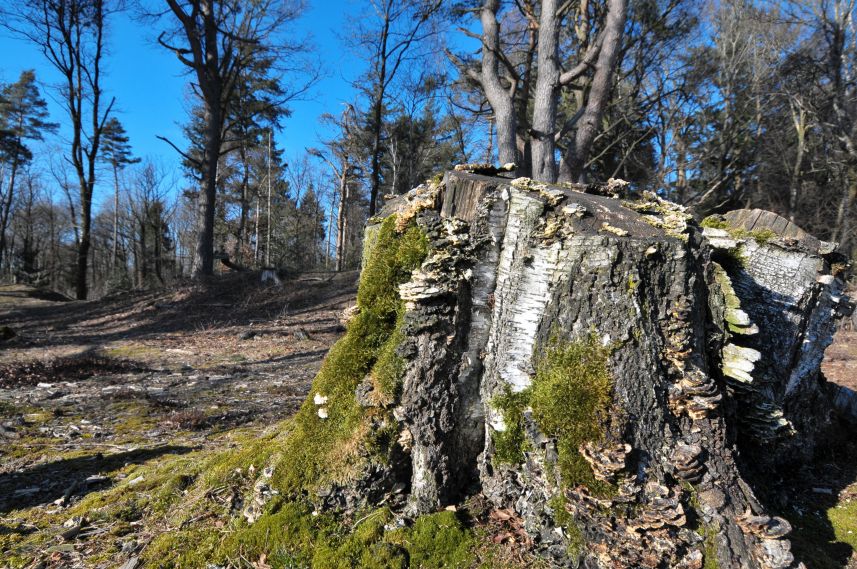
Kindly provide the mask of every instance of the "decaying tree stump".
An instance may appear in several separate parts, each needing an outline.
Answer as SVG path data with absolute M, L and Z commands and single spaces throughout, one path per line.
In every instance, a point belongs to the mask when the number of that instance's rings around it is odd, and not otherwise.
M 442 183 L 423 186 L 389 204 L 378 219 L 397 213 L 397 224 L 417 223 L 430 243 L 426 260 L 398 290 L 405 305 L 397 354 L 402 360 L 401 387 L 393 402 L 373 403 L 370 384 L 361 384 L 356 395 L 362 406 L 386 405 L 395 417 L 399 449 L 384 468 L 374 465 L 364 481 L 326 494 L 364 492 L 376 481 L 406 489 L 405 515 L 414 516 L 438 509 L 480 491 L 494 504 L 518 512 L 540 551 L 558 565 L 594 567 L 700 567 L 716 558 L 717 567 L 800 567 L 790 550 L 788 521 L 767 515 L 742 472 L 742 461 L 773 470 L 785 461 L 806 460 L 827 420 L 830 397 L 818 367 L 838 317 L 851 308 L 842 291 L 845 266 L 831 244 L 820 242 L 778 216 L 757 210 L 736 212 L 698 224 L 680 207 L 650 194 L 627 200 L 623 181 L 588 187 L 559 187 L 457 171 L 448 173 Z M 368 250 L 381 224 L 367 228 Z

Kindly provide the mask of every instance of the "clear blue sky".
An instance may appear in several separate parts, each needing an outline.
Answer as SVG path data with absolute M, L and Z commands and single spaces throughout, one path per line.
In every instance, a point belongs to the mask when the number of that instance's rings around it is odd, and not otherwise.
M 180 126 L 187 118 L 186 84 L 188 80 L 183 67 L 174 56 L 155 43 L 158 30 L 145 28 L 127 14 L 115 16 L 111 24 L 105 88 L 107 96 L 116 96 L 117 115 L 127 130 L 135 155 L 153 158 L 168 167 L 177 167 L 180 159 L 175 151 L 155 136 L 160 135 L 170 138 L 182 149 L 185 145 Z M 364 64 L 341 45 L 334 30 L 342 30 L 349 15 L 357 13 L 360 7 L 357 2 L 345 0 L 315 0 L 296 26 L 301 33 L 310 33 L 319 60 L 323 65 L 324 78 L 302 100 L 291 103 L 293 115 L 284 121 L 283 130 L 276 138 L 289 157 L 330 134 L 317 119 L 324 112 L 339 113 L 340 102 L 353 99 L 354 92 L 349 82 L 361 72 Z M 69 122 L 61 106 L 51 99 L 56 95 L 50 88 L 57 80 L 57 75 L 38 50 L 26 41 L 11 37 L 4 30 L 0 34 L 0 82 L 15 82 L 22 70 L 34 68 L 49 101 L 52 120 L 61 124 Z

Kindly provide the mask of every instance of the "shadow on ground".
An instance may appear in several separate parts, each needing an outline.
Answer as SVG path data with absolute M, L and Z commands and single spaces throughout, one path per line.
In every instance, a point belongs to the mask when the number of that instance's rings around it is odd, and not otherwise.
M 808 463 L 774 473 L 770 472 L 758 472 L 745 465 L 745 471 L 760 499 L 769 513 L 786 518 L 793 525 L 793 530 L 789 535 L 795 557 L 812 569 L 840 569 L 853 566 L 855 551 L 851 545 L 838 540 L 827 512 L 839 503 L 840 493 L 847 491 L 857 480 L 857 442 L 854 438 L 855 425 L 837 416 L 832 423 L 822 446 L 817 447 L 813 460 Z
M 239 325 L 287 316 L 298 316 L 313 310 L 341 307 L 352 299 L 356 293 L 357 271 L 341 272 L 307 273 L 286 281 L 280 286 L 260 284 L 258 272 L 233 273 L 217 277 L 203 283 L 186 283 L 167 291 L 131 292 L 114 295 L 95 301 L 79 301 L 21 306 L 18 301 L 19 291 L 0 292 L 0 317 L 14 330 L 24 332 L 7 346 L 24 342 L 33 347 L 46 347 L 76 344 L 103 344 L 117 340 L 145 339 L 175 332 L 189 332 Z
M 60 499 L 78 497 L 104 488 L 112 482 L 109 478 L 86 480 L 91 477 L 107 475 L 130 464 L 139 464 L 167 454 L 184 454 L 198 449 L 193 447 L 167 445 L 151 448 L 141 449 L 105 455 L 100 453 L 42 463 L 33 466 L 22 471 L 0 474 L 0 513 L 6 513 L 13 510 L 28 508 Z

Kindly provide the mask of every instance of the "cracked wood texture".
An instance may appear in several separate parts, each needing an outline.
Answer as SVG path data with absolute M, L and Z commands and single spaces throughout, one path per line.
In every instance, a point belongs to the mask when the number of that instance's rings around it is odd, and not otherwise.
M 711 567 L 791 568 L 803 566 L 790 550 L 788 521 L 768 515 L 755 496 L 752 474 L 791 461 L 809 459 L 815 439 L 826 427 L 831 393 L 818 369 L 837 317 L 850 310 L 836 268 L 836 251 L 768 211 L 732 212 L 717 228 L 703 229 L 680 207 L 650 194 L 623 200 L 624 184 L 548 186 L 528 180 L 484 176 L 455 170 L 440 183 L 422 186 L 388 204 L 381 214 L 416 220 L 429 237 L 429 257 L 399 292 L 406 306 L 399 356 L 405 360 L 401 393 L 393 404 L 401 449 L 384 480 L 395 479 L 408 497 L 402 514 L 410 518 L 452 504 L 478 491 L 496 506 L 517 511 L 540 553 L 556 566 L 609 567 Z M 556 432 L 545 432 L 533 388 L 553 344 L 604 349 L 610 382 L 608 411 L 591 418 L 600 434 L 571 449 Z M 586 466 L 598 486 L 564 479 L 563 455 Z M 497 441 L 519 428 L 517 459 L 500 459 Z M 497 402 L 517 395 L 522 402 L 516 414 Z M 586 377 L 561 376 L 565 382 L 587 382 Z M 563 401 L 573 416 L 575 401 Z M 369 225 L 367 243 L 378 226 Z

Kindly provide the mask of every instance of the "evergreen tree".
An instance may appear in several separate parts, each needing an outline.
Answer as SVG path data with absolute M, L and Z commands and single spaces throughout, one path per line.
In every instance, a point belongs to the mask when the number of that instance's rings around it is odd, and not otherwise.
M 0 128 L 3 134 L 0 143 L 0 158 L 9 165 L 10 170 L 9 183 L 5 189 L 0 188 L 0 268 L 6 249 L 6 236 L 19 168 L 31 160 L 34 155 L 25 142 L 43 140 L 44 134 L 56 130 L 56 125 L 48 121 L 47 103 L 40 95 L 34 70 L 27 70 L 22 72 L 17 82 L 5 86 L 0 93 Z
M 102 159 L 110 165 L 113 174 L 114 188 L 114 198 L 113 233 L 110 269 L 112 273 L 116 273 L 119 235 L 119 172 L 129 165 L 140 162 L 140 159 L 132 156 L 131 147 L 124 128 L 117 118 L 111 117 L 106 123 L 102 134 L 103 138 L 103 144 L 101 150 Z

